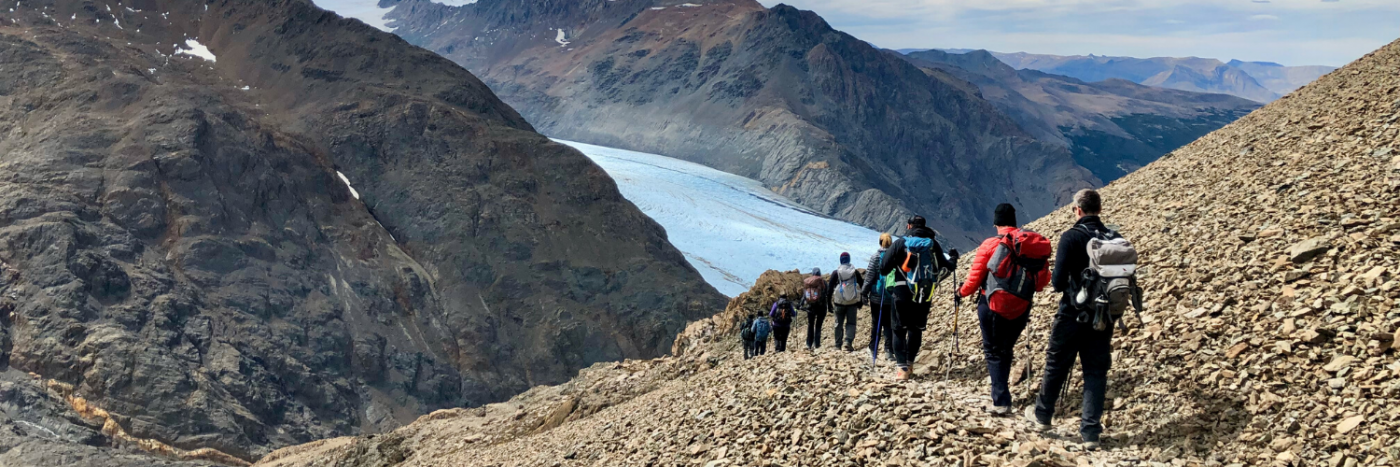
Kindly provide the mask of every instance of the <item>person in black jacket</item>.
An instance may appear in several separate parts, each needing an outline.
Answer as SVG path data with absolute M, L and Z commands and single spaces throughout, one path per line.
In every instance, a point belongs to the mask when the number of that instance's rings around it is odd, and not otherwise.
M 871 336 L 870 336 L 872 359 L 876 357 L 876 353 L 880 347 L 881 336 L 883 336 L 883 344 L 888 360 L 894 361 L 891 311 L 893 307 L 893 300 L 883 288 L 876 283 L 882 279 L 879 273 L 882 257 L 886 251 L 893 243 L 893 237 L 888 233 L 882 233 L 879 242 L 880 247 L 878 252 L 871 256 L 866 271 L 862 293 L 871 310 Z
M 897 366 L 896 380 L 906 380 L 910 378 L 913 365 L 921 346 L 922 334 L 926 326 L 932 303 L 916 303 L 910 288 L 904 285 L 894 285 L 887 291 L 894 299 L 895 305 L 893 315 L 894 352 Z M 885 253 L 880 269 L 880 276 L 884 277 L 892 272 L 896 273 L 896 282 L 905 284 L 908 280 L 900 266 L 905 262 L 908 252 L 905 246 L 907 237 L 935 239 L 936 233 L 926 226 L 926 220 L 920 216 L 912 216 L 906 226 L 906 238 L 897 239 Z M 944 252 L 935 240 L 931 246 L 935 267 L 942 269 L 947 268 Z
M 864 287 L 864 276 L 852 265 L 849 253 L 844 252 L 839 256 L 840 266 L 830 274 L 827 286 L 826 295 L 835 317 L 834 338 L 833 347 L 840 349 L 844 341 L 844 351 L 853 351 L 853 342 L 856 336 L 857 316 L 863 300 L 861 292 Z M 854 286 L 849 291 L 854 303 L 844 304 L 840 303 L 845 291 L 841 286 L 844 277 L 854 281 Z
M 1087 244 L 1097 233 L 1110 231 L 1099 219 L 1102 203 L 1100 195 L 1094 190 L 1082 190 L 1074 196 L 1074 211 L 1078 219 L 1074 227 L 1061 235 L 1051 282 L 1055 291 L 1062 293 L 1058 312 L 1053 322 L 1048 344 L 1044 375 L 1035 405 L 1027 409 L 1025 417 L 1042 430 L 1048 430 L 1053 417 L 1056 404 L 1076 359 L 1081 361 L 1084 386 L 1082 416 L 1080 433 L 1087 449 L 1097 449 L 1102 431 L 1101 418 L 1104 408 L 1108 373 L 1111 363 L 1111 349 L 1112 325 L 1105 331 L 1095 331 L 1088 310 L 1081 310 L 1073 304 L 1073 297 L 1080 289 L 1083 272 L 1089 267 Z

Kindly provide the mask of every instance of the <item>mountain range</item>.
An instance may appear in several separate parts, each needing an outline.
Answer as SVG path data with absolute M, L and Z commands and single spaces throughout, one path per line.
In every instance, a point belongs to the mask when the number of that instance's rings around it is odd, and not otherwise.
M 1068 147 L 1078 164 L 1089 169 L 1101 180 L 1112 181 L 1142 167 L 1161 156 L 1235 120 L 1260 107 L 1256 102 L 1228 95 L 1192 92 L 1140 85 L 1119 78 L 1091 83 L 1068 77 L 1032 70 L 1015 70 L 984 50 L 958 54 L 930 50 L 909 53 L 904 57 L 931 73 L 945 73 L 976 85 L 981 95 L 1038 139 Z
M 712 314 L 725 301 L 668 241 L 664 230 L 625 199 L 607 174 L 580 152 L 545 138 L 467 70 L 391 35 L 319 9 L 306 0 L 143 0 L 124 7 L 77 0 L 40 0 L 20 4 L 0 22 L 0 150 L 5 176 L 0 188 L 0 465 L 151 465 L 143 451 L 178 460 L 244 465 L 274 448 L 334 436 L 382 432 L 436 409 L 501 401 L 536 385 L 561 383 L 594 362 L 662 356 L 688 321 Z
M 1028 69 L 1072 77 L 1088 82 L 1121 79 L 1145 85 L 1197 92 L 1225 93 L 1262 103 L 1271 102 L 1336 69 L 1328 66 L 1304 66 L 1288 67 L 1268 62 L 1247 62 L 1235 60 L 1225 63 L 1215 59 L 1191 57 L 1180 58 L 1170 57 L 1142 58 L 1102 56 L 1064 56 L 1023 53 L 992 53 L 995 57 L 1016 69 Z
M 767 8 L 752 0 L 586 0 L 575 2 L 485 0 L 453 7 L 428 0 L 383 1 L 380 5 L 393 8 L 386 16 L 395 34 L 469 68 L 543 133 L 564 139 L 676 157 L 754 179 L 816 212 L 880 230 L 898 230 L 909 213 L 922 213 L 956 244 L 968 244 L 989 229 L 991 207 L 1010 201 L 1028 215 L 1040 215 L 1063 203 L 1074 190 L 1102 184 L 1190 140 L 1254 108 L 1242 101 L 1164 92 L 1105 110 L 1105 103 L 1072 104 L 1068 113 L 1093 114 L 1097 120 L 1128 119 L 1121 123 L 1084 125 L 1085 118 L 1037 120 L 1036 113 L 986 100 L 986 90 L 970 83 L 965 73 L 928 72 L 898 53 L 882 50 L 834 29 L 814 13 L 783 5 Z M 1154 98 L 1154 105 L 1133 107 Z

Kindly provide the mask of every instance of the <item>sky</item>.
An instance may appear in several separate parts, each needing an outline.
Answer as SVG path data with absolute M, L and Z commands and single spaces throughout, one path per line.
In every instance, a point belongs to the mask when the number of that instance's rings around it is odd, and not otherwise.
M 1185 56 L 1277 62 L 1286 65 L 1344 65 L 1400 37 L 1400 0 L 781 0 L 759 0 L 768 7 L 781 3 L 818 12 L 835 28 L 883 48 L 963 48 L 1065 55 L 1105 55 L 1141 57 Z

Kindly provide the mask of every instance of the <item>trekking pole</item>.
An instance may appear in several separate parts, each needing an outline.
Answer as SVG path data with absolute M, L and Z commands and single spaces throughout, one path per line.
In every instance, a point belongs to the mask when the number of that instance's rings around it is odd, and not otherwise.
M 877 322 L 872 334 L 872 338 L 873 342 L 872 347 L 872 366 L 876 364 L 878 354 L 880 339 L 882 335 L 881 328 L 883 317 L 883 302 L 884 294 L 880 293 L 879 310 L 876 312 Z
M 956 270 L 954 270 L 954 288 L 953 326 L 952 347 L 950 348 L 944 380 L 949 379 L 954 363 L 954 357 L 958 354 L 959 346 L 959 315 L 961 299 L 956 288 L 958 283 Z

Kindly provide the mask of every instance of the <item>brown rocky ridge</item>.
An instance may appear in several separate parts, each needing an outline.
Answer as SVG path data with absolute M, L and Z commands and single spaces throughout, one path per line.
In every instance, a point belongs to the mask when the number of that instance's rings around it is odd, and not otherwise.
M 890 367 L 862 352 L 791 352 L 741 360 L 731 321 L 748 305 L 765 306 L 774 291 L 790 287 L 797 273 L 764 275 L 751 295 L 737 297 L 723 316 L 693 325 L 677 341 L 677 355 L 660 359 L 595 365 L 565 385 L 537 388 L 507 403 L 437 412 L 387 435 L 339 439 L 279 451 L 259 462 L 268 466 L 375 465 L 956 465 L 1152 465 L 1156 466 L 1301 465 L 1400 465 L 1400 364 L 1395 336 L 1400 326 L 1400 215 L 1400 42 L 1393 43 L 1105 188 L 1106 217 L 1138 245 L 1148 301 L 1143 321 L 1129 317 L 1130 331 L 1116 335 L 1103 451 L 1081 452 L 1076 442 L 1078 390 L 1073 384 L 1051 434 L 1035 434 L 1022 420 L 985 416 L 986 380 L 970 312 L 962 315 L 961 349 L 950 359 L 951 300 L 937 304 L 915 381 L 892 382 Z M 1057 295 L 1041 294 L 1018 356 L 1032 378 L 1013 378 L 1017 409 L 1029 403 L 1042 365 L 1046 331 Z M 1071 213 L 1063 209 L 1028 225 L 1054 235 L 1071 226 Z M 792 342 L 803 341 L 800 321 Z

